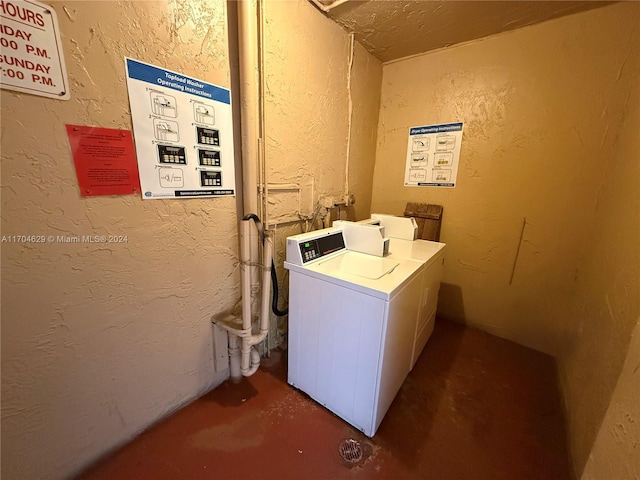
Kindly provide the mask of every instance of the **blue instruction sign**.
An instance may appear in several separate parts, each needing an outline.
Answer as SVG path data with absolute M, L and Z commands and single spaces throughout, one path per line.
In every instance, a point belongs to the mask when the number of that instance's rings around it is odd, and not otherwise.
M 463 128 L 463 122 L 411 127 L 409 131 L 404 184 L 406 186 L 455 187 L 461 147 Z
M 235 167 L 233 141 L 233 128 L 230 90 L 201 80 L 126 57 L 127 80 L 138 162 L 142 195 L 144 199 L 177 198 L 197 198 L 235 195 Z

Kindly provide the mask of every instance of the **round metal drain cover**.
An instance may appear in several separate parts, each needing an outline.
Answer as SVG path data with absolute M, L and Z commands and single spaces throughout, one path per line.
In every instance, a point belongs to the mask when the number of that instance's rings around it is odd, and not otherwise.
M 361 444 L 357 440 L 351 439 L 346 439 L 340 443 L 339 450 L 340 456 L 346 461 L 350 463 L 357 463 L 361 461 L 363 457 L 363 450 Z

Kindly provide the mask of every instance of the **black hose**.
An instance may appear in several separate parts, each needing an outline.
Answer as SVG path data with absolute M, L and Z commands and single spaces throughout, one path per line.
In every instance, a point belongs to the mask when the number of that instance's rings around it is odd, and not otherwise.
M 272 259 L 271 271 L 272 289 L 272 311 L 275 315 L 280 317 L 284 316 L 288 314 L 288 307 L 281 311 L 278 308 L 278 284 L 277 275 L 274 262 Z
M 256 225 L 256 227 L 258 230 L 258 232 L 261 237 L 263 236 L 262 226 L 261 222 L 259 218 L 256 214 L 251 213 L 246 215 L 241 219 L 244 221 L 253 220 Z M 262 237 L 261 241 L 263 241 Z
M 288 314 L 288 308 L 282 311 L 278 309 L 278 285 L 277 274 L 275 268 L 275 264 L 272 258 L 271 272 L 272 290 L 272 310 L 273 314 L 280 317 L 284 316 Z M 253 220 L 255 223 L 261 236 L 264 237 L 262 230 L 262 226 L 259 217 L 255 214 L 251 213 L 244 216 L 242 220 Z M 261 241 L 265 241 L 262 237 Z

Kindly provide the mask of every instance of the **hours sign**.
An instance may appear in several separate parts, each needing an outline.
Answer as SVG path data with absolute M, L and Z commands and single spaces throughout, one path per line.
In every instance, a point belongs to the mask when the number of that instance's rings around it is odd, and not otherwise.
M 0 27 L 0 86 L 6 89 L 63 100 L 70 98 L 67 76 L 56 13 L 50 6 L 33 0 L 0 0 L 0 16 L 2 20 Z

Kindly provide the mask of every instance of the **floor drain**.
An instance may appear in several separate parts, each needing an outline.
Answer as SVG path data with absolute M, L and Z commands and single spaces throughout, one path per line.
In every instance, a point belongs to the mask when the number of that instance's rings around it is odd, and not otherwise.
M 356 440 L 352 439 L 347 439 L 342 441 L 339 447 L 339 451 L 341 458 L 350 463 L 357 463 L 361 461 L 363 457 L 363 450 L 360 443 Z

